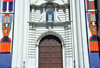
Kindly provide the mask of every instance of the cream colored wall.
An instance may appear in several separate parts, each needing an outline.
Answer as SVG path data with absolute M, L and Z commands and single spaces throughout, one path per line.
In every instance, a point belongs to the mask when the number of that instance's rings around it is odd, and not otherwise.
M 14 34 L 13 51 L 12 68 L 16 67 L 19 68 L 24 68 L 22 67 L 29 68 L 38 68 L 38 43 L 37 39 L 41 40 L 39 38 L 39 37 L 46 33 L 45 32 L 51 31 L 50 33 L 55 35 L 55 32 L 57 36 L 61 36 L 62 38 L 60 39 L 64 41 L 63 46 L 63 61 L 64 63 L 63 67 L 66 68 L 89 68 L 89 64 L 87 42 L 86 30 L 85 21 L 85 13 L 84 4 L 84 0 L 70 0 L 70 8 L 71 20 L 69 23 L 67 20 L 66 24 L 61 25 L 57 25 L 52 29 L 49 25 L 49 29 L 48 29 L 44 26 L 43 25 L 39 25 L 33 28 L 31 28 L 31 24 L 29 27 L 29 21 L 30 23 L 34 23 L 35 22 L 30 22 L 29 18 L 30 14 L 30 4 L 29 0 L 16 0 L 15 5 L 15 23 Z M 59 4 L 64 4 L 63 0 L 59 0 L 61 1 L 55 1 Z M 38 1 L 36 4 L 39 5 L 43 2 L 39 0 Z M 49 34 L 48 32 L 47 34 Z
M 62 38 L 59 38 L 64 41 L 62 41 L 63 51 L 63 67 L 65 68 L 70 67 L 68 68 L 73 68 L 74 64 L 73 66 L 73 55 L 72 40 L 72 36 L 71 27 L 71 23 L 66 23 L 66 24 L 65 28 L 63 24 L 63 26 L 57 26 L 57 25 L 52 28 L 49 26 L 49 29 L 45 29 L 47 28 L 44 26 L 39 27 L 41 26 L 32 27 L 34 28 L 30 27 L 29 32 L 28 49 L 27 47 L 28 51 L 28 59 L 33 59 L 34 61 L 34 62 L 29 60 L 27 61 L 27 65 L 31 65 L 29 64 L 32 63 L 33 63 L 32 68 L 34 65 L 34 68 L 38 68 L 38 62 L 37 64 L 38 60 L 38 49 L 37 49 L 39 44 L 39 40 L 41 40 L 41 38 L 38 38 L 42 36 L 42 38 L 47 35 L 50 35 L 51 34 Z M 27 68 L 31 68 L 32 67 L 28 66 Z M 30 26 L 32 26 L 31 24 Z
M 55 9 L 54 14 L 54 22 L 63 22 L 70 21 L 69 18 L 70 20 L 69 16 L 70 18 L 69 13 L 69 8 L 68 7 L 64 8 L 65 7 L 61 8 L 53 8 Z M 37 22 L 42 22 L 46 21 L 46 17 L 45 17 L 46 15 L 46 11 L 43 11 L 43 8 L 40 9 L 36 8 L 38 9 L 33 8 L 30 12 L 30 20 L 31 22 L 35 22 L 39 23 Z M 46 10 L 45 8 L 44 10 Z M 42 10 L 42 14 L 41 12 Z

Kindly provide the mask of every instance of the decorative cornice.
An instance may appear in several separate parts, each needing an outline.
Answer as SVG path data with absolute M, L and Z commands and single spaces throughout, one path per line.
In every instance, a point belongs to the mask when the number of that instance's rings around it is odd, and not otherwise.
M 40 5 L 32 4 L 30 4 L 30 6 L 35 7 L 45 7 L 49 5 L 56 6 L 54 7 L 63 6 L 69 6 L 70 4 L 69 3 L 59 4 L 51 1 L 47 1 L 49 2 L 46 2 Z
M 42 22 L 38 22 L 28 21 L 28 23 L 37 24 L 53 24 L 51 23 L 56 24 L 62 24 L 71 23 L 73 21 L 69 21 L 61 22 L 54 22 L 56 21 L 52 22 L 45 22 L 47 21 Z

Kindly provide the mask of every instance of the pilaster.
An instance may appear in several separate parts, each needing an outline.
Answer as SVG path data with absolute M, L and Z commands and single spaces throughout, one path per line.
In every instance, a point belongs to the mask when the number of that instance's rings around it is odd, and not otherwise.
M 16 67 L 14 68 L 18 67 L 16 68 L 22 68 L 23 66 L 22 67 L 23 63 L 23 47 L 24 43 L 23 45 L 24 39 L 24 8 L 25 8 L 24 4 L 25 6 L 24 2 L 25 4 L 24 0 L 16 0 L 15 3 L 15 15 L 14 28 L 14 36 L 13 45 L 13 49 L 12 62 L 12 68 Z
M 72 13 L 73 27 L 73 36 L 74 40 L 73 38 L 73 43 L 75 55 L 75 67 L 78 68 L 89 68 L 89 61 L 88 54 L 88 50 L 87 45 L 88 47 L 87 42 L 86 28 L 85 13 L 84 0 L 71 0 L 72 2 L 71 3 L 72 9 Z

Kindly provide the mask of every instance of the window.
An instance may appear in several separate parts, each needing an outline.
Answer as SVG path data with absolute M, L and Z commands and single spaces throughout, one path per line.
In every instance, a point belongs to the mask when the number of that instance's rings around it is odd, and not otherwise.
M 46 16 L 46 21 L 49 22 L 53 22 L 54 20 L 54 10 L 50 9 L 48 11 L 47 9 Z

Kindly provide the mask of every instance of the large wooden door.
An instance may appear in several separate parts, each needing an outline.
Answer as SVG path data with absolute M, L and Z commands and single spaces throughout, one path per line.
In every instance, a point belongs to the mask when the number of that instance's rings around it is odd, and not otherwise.
M 61 43 L 57 37 L 53 36 L 49 35 L 51 36 L 47 36 L 42 39 L 39 46 L 39 68 L 63 68 L 62 63 L 63 65 L 62 60 L 62 48 Z

